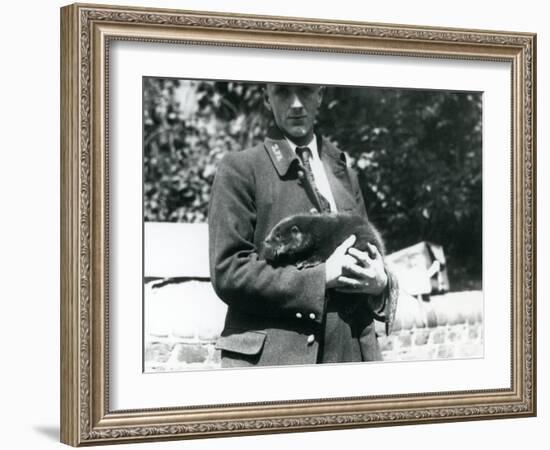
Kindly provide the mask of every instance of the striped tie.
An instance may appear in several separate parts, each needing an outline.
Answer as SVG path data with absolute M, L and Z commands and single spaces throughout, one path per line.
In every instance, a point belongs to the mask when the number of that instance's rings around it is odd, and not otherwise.
M 307 182 L 312 199 L 317 209 L 321 213 L 330 212 L 331 208 L 329 203 L 325 197 L 320 193 L 315 183 L 315 181 L 311 166 L 311 150 L 307 147 L 296 147 L 296 153 L 302 162 Z

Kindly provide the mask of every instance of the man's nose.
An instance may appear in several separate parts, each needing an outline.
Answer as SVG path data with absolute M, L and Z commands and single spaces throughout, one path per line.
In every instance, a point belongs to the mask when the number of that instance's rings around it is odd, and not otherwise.
M 292 98 L 291 104 L 291 108 L 300 109 L 298 108 L 303 108 L 303 104 L 300 99 L 298 95 L 294 94 Z

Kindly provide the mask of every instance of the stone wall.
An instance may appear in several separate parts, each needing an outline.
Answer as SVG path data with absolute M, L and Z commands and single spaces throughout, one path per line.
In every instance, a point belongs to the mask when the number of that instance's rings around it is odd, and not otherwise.
M 222 329 L 226 310 L 225 304 L 219 300 L 208 282 L 191 281 L 165 284 L 160 287 L 157 281 L 146 284 L 145 291 L 144 317 L 145 371 L 150 372 L 217 368 L 220 364 L 219 352 L 215 350 L 214 344 Z M 481 291 L 466 291 L 431 297 L 427 302 L 403 293 L 399 300 L 394 328 L 390 336 L 385 336 L 383 324 L 377 324 L 377 330 L 384 360 L 391 361 L 454 358 L 483 357 L 483 297 Z

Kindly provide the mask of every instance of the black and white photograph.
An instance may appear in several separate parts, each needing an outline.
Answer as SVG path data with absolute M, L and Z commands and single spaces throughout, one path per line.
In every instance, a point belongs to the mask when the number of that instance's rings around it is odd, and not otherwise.
M 244 81 L 143 77 L 143 370 L 149 373 L 268 366 L 418 361 L 479 358 L 484 356 L 484 308 L 482 284 L 482 138 L 483 92 L 427 89 L 280 83 L 275 81 Z

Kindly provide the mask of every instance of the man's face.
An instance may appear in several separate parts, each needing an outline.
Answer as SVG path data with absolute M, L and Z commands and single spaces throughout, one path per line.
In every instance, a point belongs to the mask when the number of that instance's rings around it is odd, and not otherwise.
M 302 85 L 268 84 L 266 88 L 265 99 L 266 106 L 273 114 L 275 122 L 281 131 L 290 139 L 298 145 L 303 145 L 309 143 L 313 136 L 313 127 L 318 110 L 322 100 L 322 87 L 318 86 Z

